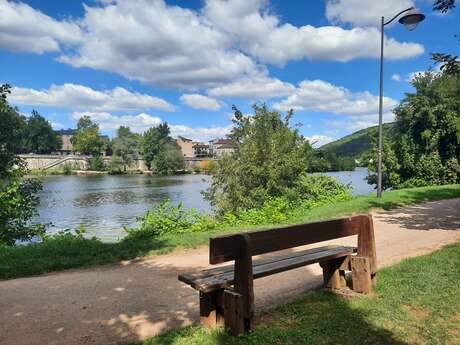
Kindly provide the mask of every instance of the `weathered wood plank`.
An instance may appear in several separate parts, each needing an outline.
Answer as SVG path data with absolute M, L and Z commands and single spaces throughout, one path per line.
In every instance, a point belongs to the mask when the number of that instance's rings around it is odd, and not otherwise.
M 353 290 L 360 293 L 370 294 L 372 292 L 371 269 L 370 262 L 372 261 L 367 257 L 357 256 L 353 256 L 351 259 L 352 276 Z
M 252 246 L 252 255 L 257 255 L 324 241 L 355 235 L 362 231 L 362 227 L 368 225 L 368 216 L 356 216 L 352 217 L 332 220 L 327 221 L 303 224 L 267 230 L 249 232 L 245 233 L 250 237 Z M 235 243 L 236 239 L 235 235 L 229 235 L 210 239 L 210 264 L 216 264 L 221 263 L 235 259 L 236 248 Z
M 200 323 L 205 327 L 213 328 L 225 325 L 224 324 L 224 320 L 222 298 L 223 290 L 218 290 L 205 293 L 200 291 Z
M 347 256 L 332 260 L 319 262 L 321 267 L 323 271 L 323 275 L 324 287 L 332 289 L 340 289 L 346 286 L 345 279 L 340 273 L 340 269 L 344 262 L 348 257 Z
M 286 259 L 293 258 L 324 251 L 337 248 L 341 248 L 344 246 L 333 245 L 329 245 L 303 250 L 301 251 L 291 252 L 287 254 L 283 254 L 271 255 L 267 254 L 267 257 L 258 259 L 252 262 L 254 267 L 265 264 L 269 264 Z M 193 272 L 184 273 L 179 275 L 179 280 L 190 285 L 194 281 L 200 279 L 204 279 L 210 277 L 214 277 L 234 271 L 234 264 L 224 266 Z
M 298 255 L 291 257 L 285 256 L 283 260 L 277 260 L 272 262 L 266 261 L 262 264 L 253 264 L 253 279 L 256 279 L 308 265 L 322 261 L 325 261 L 348 256 L 356 252 L 356 247 L 336 247 L 334 248 L 322 251 L 316 251 L 312 253 L 308 253 L 308 251 L 303 251 L 304 255 Z M 234 271 L 227 271 L 227 272 L 213 276 L 208 276 L 204 278 L 192 280 L 188 282 L 192 287 L 200 291 L 206 292 L 231 286 L 234 282 Z
M 243 302 L 243 296 L 240 294 L 230 289 L 226 289 L 224 292 L 224 298 L 225 328 L 229 330 L 230 334 L 236 336 L 241 334 L 245 332 L 244 318 L 243 311 L 244 313 Z

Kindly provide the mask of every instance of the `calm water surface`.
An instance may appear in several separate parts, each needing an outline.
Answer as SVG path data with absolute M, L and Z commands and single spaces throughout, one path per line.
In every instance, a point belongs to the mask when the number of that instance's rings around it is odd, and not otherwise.
M 154 205 L 168 199 L 175 204 L 182 202 L 186 208 L 195 208 L 205 212 L 212 212 L 209 203 L 205 201 L 200 193 L 209 185 L 210 177 L 202 175 L 186 175 L 167 177 L 146 176 L 142 175 L 118 176 L 103 175 L 101 176 L 48 176 L 43 179 L 43 190 L 41 194 L 41 201 L 38 209 L 39 215 L 34 221 L 45 223 L 52 223 L 50 232 L 66 229 L 74 229 L 80 225 L 84 225 L 88 230 L 88 235 L 94 235 L 106 241 L 112 241 L 124 236 L 123 226 L 136 226 L 136 218 L 143 215 Z M 343 172 L 327 173 L 344 183 L 351 183 L 354 189 L 352 193 L 356 195 L 369 193 L 373 189 L 363 180 L 367 173 L 366 169 L 360 168 L 353 172 Z

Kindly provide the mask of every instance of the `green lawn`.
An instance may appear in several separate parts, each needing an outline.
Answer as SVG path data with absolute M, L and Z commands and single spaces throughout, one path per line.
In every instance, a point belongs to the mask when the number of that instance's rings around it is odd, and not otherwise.
M 144 256 L 169 252 L 179 247 L 191 248 L 206 244 L 210 236 L 215 236 L 222 233 L 249 230 L 249 227 L 235 227 L 210 231 L 158 237 L 147 239 L 130 239 L 110 244 L 92 240 L 63 237 L 49 240 L 45 242 L 26 246 L 14 247 L 0 247 L 0 278 L 6 279 L 72 268 L 101 264 L 112 263 Z M 386 192 L 381 200 L 377 199 L 374 195 L 356 197 L 348 201 L 323 206 L 304 212 L 299 212 L 286 222 L 290 224 L 319 220 L 360 213 L 365 213 L 374 208 L 389 209 L 402 205 L 432 200 L 455 198 L 460 198 L 460 185 L 448 185 L 444 186 L 427 187 L 399 190 Z M 266 227 L 271 225 L 266 224 L 259 227 Z
M 351 299 L 345 299 L 326 292 L 316 292 L 287 305 L 259 316 L 254 331 L 244 336 L 232 337 L 220 330 L 208 330 L 197 326 L 169 332 L 145 341 L 141 345 L 213 345 L 217 344 L 262 345 L 342 344 L 346 345 L 377 344 L 399 345 L 408 344 L 460 344 L 460 242 L 428 255 L 406 260 L 394 266 L 383 269 L 378 273 L 378 281 L 375 297 L 369 298 L 364 296 Z

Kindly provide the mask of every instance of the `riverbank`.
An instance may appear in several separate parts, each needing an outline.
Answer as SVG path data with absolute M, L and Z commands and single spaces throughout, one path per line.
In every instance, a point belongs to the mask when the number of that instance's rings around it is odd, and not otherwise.
M 274 226 L 276 224 L 261 224 L 257 226 L 232 226 L 205 231 L 153 237 L 129 237 L 115 243 L 104 243 L 97 239 L 87 239 L 69 234 L 69 233 L 53 237 L 41 243 L 36 243 L 25 246 L 11 247 L 0 247 L 0 279 L 7 279 L 73 268 L 112 263 L 133 259 L 149 255 L 156 255 L 170 252 L 178 248 L 195 248 L 201 245 L 207 244 L 209 237 L 229 232 L 234 232 L 264 227 Z M 280 224 L 290 224 L 334 218 L 341 216 L 368 212 L 373 209 L 380 209 L 389 210 L 399 206 L 433 200 L 460 198 L 460 185 L 439 186 L 405 189 L 386 192 L 380 200 L 373 195 L 353 197 L 351 200 L 325 205 L 309 210 L 302 214 L 297 212 L 295 216 Z

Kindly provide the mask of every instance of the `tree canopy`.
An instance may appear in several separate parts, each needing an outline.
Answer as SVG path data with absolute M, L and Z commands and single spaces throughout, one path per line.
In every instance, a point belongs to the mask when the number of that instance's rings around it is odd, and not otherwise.
M 100 137 L 98 124 L 94 123 L 89 116 L 83 116 L 79 119 L 76 132 L 73 138 L 72 137 L 74 150 L 84 154 L 96 156 L 100 156 L 105 148 L 104 140 Z
M 239 208 L 247 209 L 261 207 L 270 197 L 279 197 L 296 198 L 295 189 L 301 177 L 308 172 L 309 160 L 313 155 L 313 150 L 311 146 L 299 132 L 297 128 L 291 128 L 289 122 L 293 112 L 289 112 L 283 119 L 278 112 L 271 111 L 265 105 L 261 106 L 254 106 L 254 116 L 244 116 L 239 110 L 234 107 L 234 127 L 228 137 L 238 142 L 239 146 L 235 153 L 231 155 L 225 155 L 219 162 L 214 173 L 211 186 L 205 193 L 205 197 L 216 207 L 219 212 L 235 211 Z
M 58 135 L 53 130 L 50 123 L 36 111 L 34 110 L 31 115 L 27 120 L 26 127 L 24 131 L 24 148 L 26 152 L 31 152 L 39 154 L 46 154 L 58 150 L 61 146 L 61 141 Z

